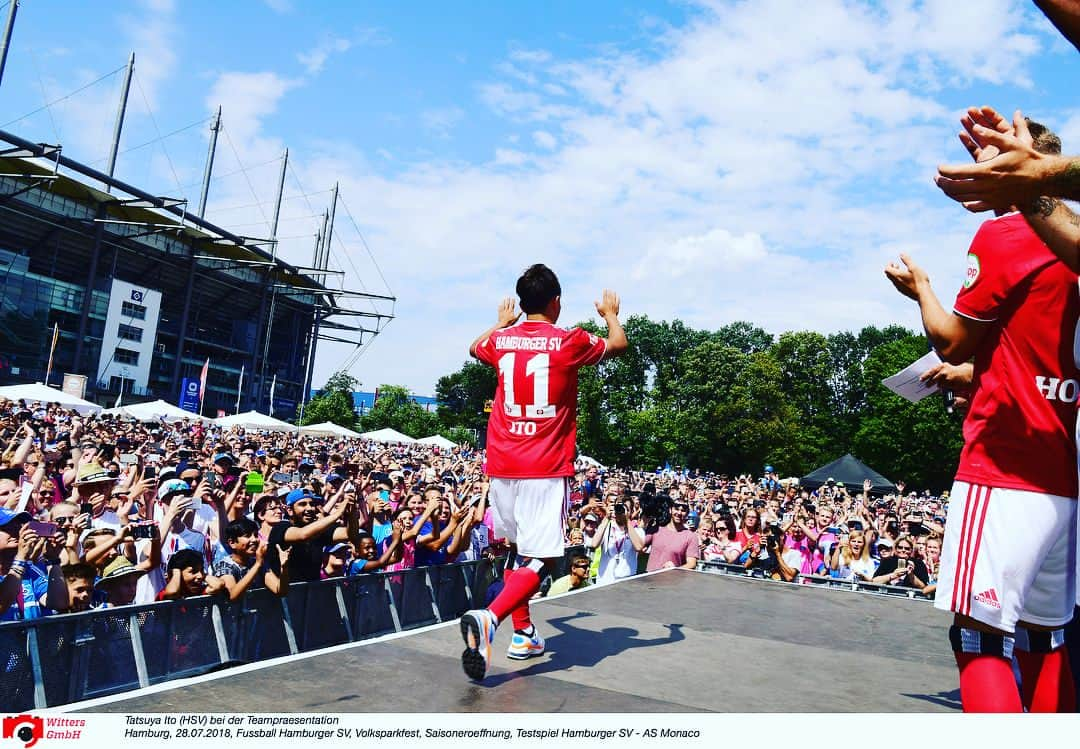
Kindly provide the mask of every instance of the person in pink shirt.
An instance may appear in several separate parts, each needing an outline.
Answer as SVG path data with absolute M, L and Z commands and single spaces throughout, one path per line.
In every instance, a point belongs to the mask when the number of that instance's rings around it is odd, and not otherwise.
M 688 529 L 685 524 L 689 511 L 689 506 L 685 501 L 677 500 L 671 507 L 671 521 L 653 533 L 646 534 L 643 542 L 638 540 L 638 535 L 633 533 L 629 536 L 636 550 L 641 550 L 647 545 L 651 546 L 647 568 L 649 572 L 673 567 L 696 568 L 699 554 L 700 542 L 696 533 Z

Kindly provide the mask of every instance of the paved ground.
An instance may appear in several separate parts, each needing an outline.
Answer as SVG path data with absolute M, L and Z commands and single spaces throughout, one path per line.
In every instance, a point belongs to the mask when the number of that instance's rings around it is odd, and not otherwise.
M 534 618 L 547 640 L 548 654 L 527 662 L 508 661 L 502 655 L 510 639 L 508 626 L 497 633 L 497 660 L 482 686 L 467 681 L 460 669 L 461 642 L 456 622 L 429 631 L 143 695 L 93 707 L 94 712 L 483 712 L 919 712 L 959 710 L 957 678 L 946 636 L 948 617 L 925 602 L 676 570 L 535 604 Z

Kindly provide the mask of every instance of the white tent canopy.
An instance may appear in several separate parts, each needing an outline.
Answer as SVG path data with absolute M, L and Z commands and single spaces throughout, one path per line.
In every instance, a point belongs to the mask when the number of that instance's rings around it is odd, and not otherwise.
M 121 416 L 143 421 L 154 421 L 163 420 L 167 422 L 172 422 L 184 420 L 209 420 L 204 417 L 184 410 L 163 400 L 157 400 L 151 402 L 127 405 L 123 405 L 118 408 L 106 409 L 102 414 Z
M 304 426 L 299 428 L 300 433 L 305 435 L 320 436 L 330 436 L 346 438 L 359 438 L 361 434 L 349 429 L 328 421 L 323 423 Z
M 6 398 L 13 401 L 24 400 L 29 404 L 36 401 L 43 403 L 59 402 L 64 408 L 74 410 L 81 414 L 96 414 L 102 411 L 101 406 L 45 385 L 39 382 L 0 387 L 0 398 Z
M 416 440 L 402 433 L 390 428 L 385 428 L 360 434 L 362 438 L 378 442 L 389 443 L 414 443 Z
M 448 450 L 457 447 L 457 444 L 450 440 L 440 435 L 434 435 L 416 440 L 417 444 L 431 445 Z
M 220 418 L 213 420 L 216 424 L 224 428 L 241 427 L 248 430 L 267 431 L 285 431 L 296 430 L 295 426 L 256 411 L 250 411 Z

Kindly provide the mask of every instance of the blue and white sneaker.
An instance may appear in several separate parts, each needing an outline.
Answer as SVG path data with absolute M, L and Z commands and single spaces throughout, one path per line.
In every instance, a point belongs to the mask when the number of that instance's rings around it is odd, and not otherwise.
M 545 642 L 533 625 L 530 634 L 525 634 L 515 631 L 506 655 L 508 659 L 523 660 L 542 655 L 545 651 Z
M 466 645 L 461 657 L 463 670 L 470 679 L 481 681 L 484 677 L 491 658 L 492 645 L 498 623 L 493 614 L 487 608 L 467 611 L 460 619 L 461 634 Z

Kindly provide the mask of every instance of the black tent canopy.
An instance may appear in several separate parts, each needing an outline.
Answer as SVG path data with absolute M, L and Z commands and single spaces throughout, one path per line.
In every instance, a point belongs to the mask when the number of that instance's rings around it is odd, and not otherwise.
M 800 486 L 813 490 L 823 485 L 831 478 L 836 482 L 845 484 L 845 488 L 861 491 L 864 480 L 869 479 L 871 483 L 871 492 L 883 494 L 897 491 L 896 485 L 860 461 L 849 453 L 838 459 L 813 471 L 800 479 Z

